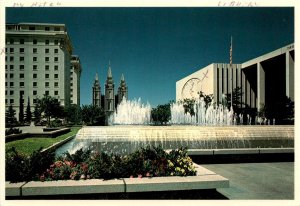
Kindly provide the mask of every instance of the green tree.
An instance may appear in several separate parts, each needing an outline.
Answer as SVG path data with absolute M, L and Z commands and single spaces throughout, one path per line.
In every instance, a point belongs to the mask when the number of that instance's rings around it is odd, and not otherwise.
M 32 114 L 30 104 L 30 99 L 28 96 L 28 100 L 26 110 L 26 114 L 25 121 L 29 123 L 31 122 L 32 118 Z
M 294 103 L 290 98 L 286 97 L 283 98 L 278 98 L 277 101 L 272 102 L 272 104 L 265 105 L 261 105 L 261 109 L 258 111 L 257 115 L 260 117 L 264 117 L 271 120 L 275 118 L 276 124 L 294 124 Z
M 23 96 L 21 93 L 19 100 L 19 106 L 20 104 L 19 109 L 19 122 L 22 124 L 24 121 L 24 107 L 23 100 Z
M 80 124 L 82 120 L 81 113 L 81 108 L 77 105 L 72 104 L 72 105 L 64 107 L 65 117 L 65 119 L 67 123 Z
M 6 111 L 5 116 L 5 118 L 6 126 L 12 128 L 16 125 L 17 121 L 16 116 L 15 118 L 16 112 L 13 108 L 12 104 L 10 104 L 10 105 Z
M 40 100 L 38 102 L 43 113 L 43 115 L 47 120 L 47 125 L 50 126 L 51 117 L 52 118 L 60 118 L 64 116 L 63 108 L 60 104 L 58 100 L 53 97 L 47 95 L 43 95 L 45 96 Z
M 104 112 L 100 107 L 92 105 L 83 105 L 81 110 L 82 120 L 85 124 L 90 125 L 104 125 L 105 123 L 106 116 Z
M 208 95 L 204 94 L 204 92 L 200 91 L 199 94 L 200 98 L 203 98 L 206 106 L 206 108 L 212 103 L 213 95 L 214 94 L 210 94 Z
M 233 99 L 232 104 L 234 111 L 236 111 L 240 110 L 240 108 L 246 103 L 242 102 L 242 96 L 243 94 L 242 89 L 241 87 L 237 87 L 233 90 L 232 97 Z M 231 93 L 229 93 L 225 95 L 225 99 L 226 105 L 228 108 L 231 107 Z
M 194 99 L 189 99 L 187 98 L 178 102 L 182 103 L 186 114 L 187 113 L 188 113 L 193 116 L 194 115 L 195 115 L 194 107 L 196 100 Z
M 169 121 L 171 117 L 170 104 L 169 102 L 169 104 L 159 105 L 151 110 L 151 115 L 152 119 L 155 124 L 159 124 L 158 123 L 162 125 L 163 124 L 167 124 Z
M 43 95 L 45 96 L 41 99 L 37 99 L 36 108 L 37 108 L 36 113 L 37 116 L 42 115 L 41 117 L 42 117 L 46 118 L 47 122 L 47 125 L 50 126 L 51 120 L 51 118 L 63 118 L 64 116 L 64 112 L 63 107 L 62 107 L 57 99 L 53 97 L 47 95 Z
M 42 110 L 40 106 L 41 106 L 40 104 L 36 103 L 34 107 L 33 118 L 34 116 L 34 123 L 37 124 L 41 122 L 42 116 Z

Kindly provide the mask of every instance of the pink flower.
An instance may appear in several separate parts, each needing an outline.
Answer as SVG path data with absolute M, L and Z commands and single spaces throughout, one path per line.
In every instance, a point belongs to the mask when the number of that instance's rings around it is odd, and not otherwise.
M 130 177 L 132 180 L 134 178 L 132 174 Z
M 139 173 L 138 178 L 142 178 L 142 175 L 140 174 Z
M 151 177 L 151 175 L 148 171 L 146 174 L 146 177 Z

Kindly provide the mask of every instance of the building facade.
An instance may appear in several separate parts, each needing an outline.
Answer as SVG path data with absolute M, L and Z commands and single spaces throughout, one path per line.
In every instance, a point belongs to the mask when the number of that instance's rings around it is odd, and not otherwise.
M 37 98 L 42 98 L 45 94 L 57 98 L 62 106 L 67 106 L 71 103 L 80 104 L 80 92 L 79 94 L 81 67 L 79 58 L 72 58 L 72 44 L 64 24 L 50 24 L 28 23 L 21 23 L 17 24 L 6 24 L 6 39 L 5 90 L 5 99 L 6 107 L 12 104 L 18 117 L 20 105 L 19 100 L 22 95 L 25 106 L 29 100 L 33 112 L 33 108 Z M 71 99 L 71 93 L 73 96 Z
M 239 64 L 213 63 L 176 82 L 176 101 L 186 99 L 184 98 L 195 99 L 199 98 L 200 90 L 206 94 L 213 94 L 214 102 L 218 103 L 222 103 L 223 94 L 231 94 L 234 89 L 240 88 L 242 93 L 240 101 L 241 103 L 241 108 L 245 106 L 259 110 L 264 105 L 269 105 L 273 102 L 288 97 L 294 102 L 294 43 L 281 48 L 243 63 Z
M 79 56 L 75 55 L 72 55 L 71 59 L 70 76 L 70 104 L 74 104 L 80 106 L 80 82 L 82 69 L 80 60 Z
M 117 106 L 122 100 L 124 98 L 128 99 L 128 88 L 123 74 L 122 74 L 119 86 L 117 90 L 117 93 L 115 95 L 114 79 L 113 81 L 112 70 L 110 64 L 109 65 L 104 90 L 104 94 L 102 95 L 101 91 L 101 87 L 99 79 L 98 74 L 96 73 L 93 86 L 92 89 L 92 93 L 93 105 L 101 107 L 104 111 L 108 115 L 112 113 L 116 110 Z

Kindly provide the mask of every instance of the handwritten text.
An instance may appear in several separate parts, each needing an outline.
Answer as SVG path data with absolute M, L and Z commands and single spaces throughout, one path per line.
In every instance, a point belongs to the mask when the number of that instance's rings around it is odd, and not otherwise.
M 62 3 L 60 2 L 53 2 L 44 1 L 40 2 L 36 2 L 28 3 L 18 2 L 14 2 L 12 6 L 15 7 L 57 7 L 62 6 Z
M 231 7 L 253 7 L 258 6 L 256 2 L 252 1 L 247 2 L 237 1 L 219 1 L 218 4 L 218 6 Z

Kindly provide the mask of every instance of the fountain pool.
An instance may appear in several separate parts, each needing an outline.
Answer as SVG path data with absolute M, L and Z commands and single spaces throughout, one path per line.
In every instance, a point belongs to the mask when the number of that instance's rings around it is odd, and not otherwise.
M 165 149 L 176 149 L 182 147 L 186 147 L 189 149 L 228 149 L 251 148 L 287 148 L 294 147 L 294 126 L 264 125 L 238 125 L 240 126 L 233 125 L 236 116 L 233 111 L 226 108 L 221 105 L 217 107 L 213 104 L 206 107 L 204 100 L 201 97 L 194 106 L 195 115 L 193 116 L 184 113 L 184 108 L 182 103 L 175 103 L 171 105 L 171 122 L 172 126 L 150 126 L 151 108 L 149 104 L 143 105 L 140 99 L 131 101 L 124 98 L 113 114 L 109 117 L 109 121 L 112 126 L 83 127 L 77 134 L 75 139 L 58 150 L 58 154 L 68 150 L 71 154 L 81 148 L 90 148 L 96 151 L 101 151 L 125 154 L 133 152 L 137 149 L 150 145 L 161 146 Z
M 83 127 L 77 134 L 73 141 L 64 146 L 57 151 L 60 154 L 66 151 L 72 153 L 81 148 L 90 148 L 93 150 L 110 152 L 120 154 L 125 154 L 130 153 L 141 147 L 149 145 L 161 146 L 165 149 L 176 149 L 180 147 L 188 147 L 188 149 L 218 149 L 257 148 L 287 148 L 294 147 L 294 126 L 259 126 L 261 125 L 253 126 L 181 126 L 123 126 L 111 126 Z

